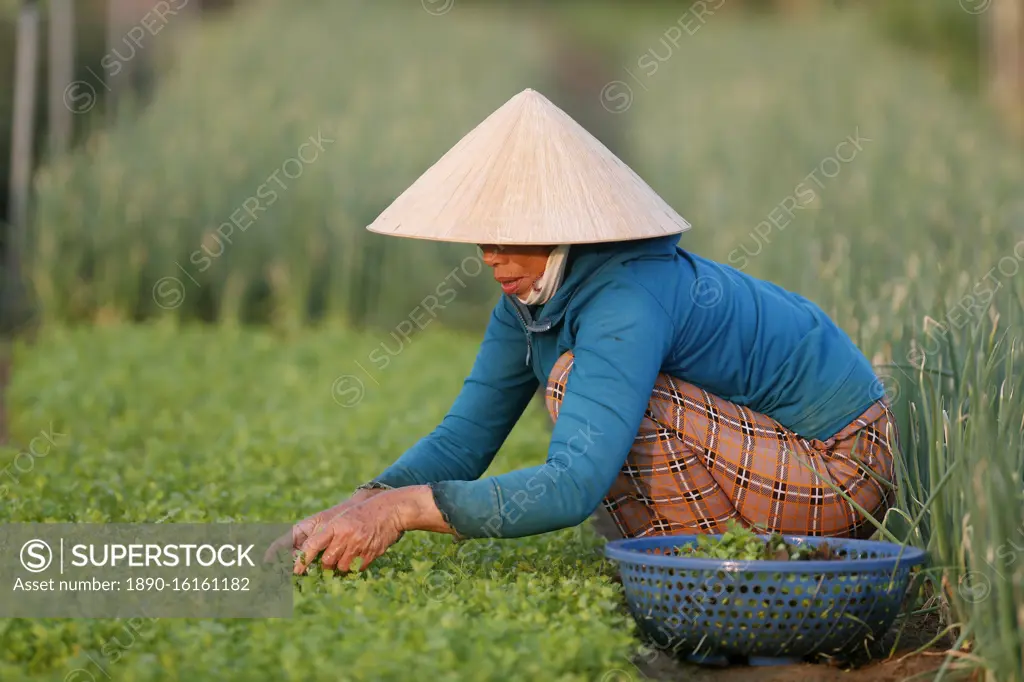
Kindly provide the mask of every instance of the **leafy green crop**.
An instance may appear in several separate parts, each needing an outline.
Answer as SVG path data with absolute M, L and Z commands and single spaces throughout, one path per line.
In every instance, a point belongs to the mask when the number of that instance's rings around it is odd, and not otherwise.
M 382 338 L 333 328 L 288 339 L 264 331 L 115 326 L 91 330 L 47 330 L 33 348 L 19 347 L 9 400 L 17 446 L 0 449 L 0 468 L 7 467 L 42 429 L 55 443 L 45 455 L 19 459 L 14 481 L 4 476 L 0 521 L 148 522 L 291 521 L 342 500 L 437 424 L 456 395 L 477 351 L 476 341 L 444 332 L 418 337 L 382 371 L 364 359 Z M 81 667 L 104 679 L 90 655 L 118 682 L 272 680 L 299 682 L 318 676 L 347 681 L 461 680 L 590 682 L 623 665 L 637 642 L 613 568 L 601 555 L 602 541 L 587 527 L 516 540 L 454 542 L 447 536 L 410 532 L 365 572 L 342 575 L 318 571 L 295 579 L 295 617 L 275 620 L 160 619 L 131 629 L 126 620 L 0 619 L 0 680 L 59 681 Z M 492 467 L 495 472 L 540 463 L 546 454 L 547 415 L 535 404 L 516 428 Z M 361 402 L 345 408 L 334 399 L 331 386 L 338 376 L 360 373 L 357 361 L 369 370 Z

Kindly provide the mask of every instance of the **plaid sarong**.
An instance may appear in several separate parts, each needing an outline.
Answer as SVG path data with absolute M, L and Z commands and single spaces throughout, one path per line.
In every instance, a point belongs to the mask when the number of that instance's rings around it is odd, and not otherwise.
M 725 532 L 728 519 L 767 532 L 813 536 L 868 537 L 876 528 L 849 500 L 853 501 L 879 521 L 893 502 L 893 447 L 896 443 L 896 421 L 886 404 L 881 400 L 827 441 L 805 439 L 767 416 L 725 400 L 677 378 L 660 373 L 633 446 L 624 465 L 602 502 L 624 537 Z M 571 351 L 560 356 L 548 378 L 545 400 L 551 418 L 556 421 L 574 358 Z

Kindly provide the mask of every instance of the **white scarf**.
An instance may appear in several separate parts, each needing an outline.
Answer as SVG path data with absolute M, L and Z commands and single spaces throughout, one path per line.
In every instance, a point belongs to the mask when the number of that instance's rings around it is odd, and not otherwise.
M 549 255 L 544 271 L 540 278 L 532 285 L 531 290 L 526 298 L 519 297 L 520 301 L 527 305 L 540 305 L 549 301 L 562 282 L 569 249 L 569 245 L 559 245 Z

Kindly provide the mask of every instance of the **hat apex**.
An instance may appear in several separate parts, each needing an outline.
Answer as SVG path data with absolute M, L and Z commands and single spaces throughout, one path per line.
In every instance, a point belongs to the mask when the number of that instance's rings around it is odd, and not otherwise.
M 474 128 L 411 185 L 366 228 L 371 232 L 410 238 L 478 244 L 530 245 L 575 244 L 644 239 L 682 233 L 691 226 L 631 169 L 571 117 L 531 87 L 513 97 Z

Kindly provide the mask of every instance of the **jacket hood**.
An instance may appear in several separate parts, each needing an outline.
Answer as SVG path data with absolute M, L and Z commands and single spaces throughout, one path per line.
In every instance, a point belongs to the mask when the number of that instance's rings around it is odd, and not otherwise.
M 678 233 L 650 239 L 621 241 L 592 244 L 576 244 L 571 246 L 562 283 L 549 302 L 541 306 L 526 306 L 513 295 L 505 296 L 523 315 L 532 331 L 545 331 L 560 321 L 573 297 L 583 284 L 599 272 L 643 257 L 675 255 L 680 237 Z

